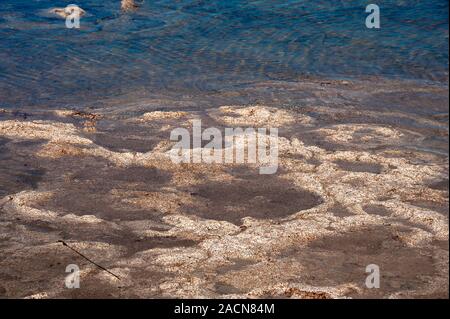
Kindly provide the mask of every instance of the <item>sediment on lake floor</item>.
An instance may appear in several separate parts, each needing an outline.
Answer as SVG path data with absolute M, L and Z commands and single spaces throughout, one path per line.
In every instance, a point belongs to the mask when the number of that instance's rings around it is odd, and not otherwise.
M 76 297 L 203 297 L 250 298 L 271 297 L 294 298 L 379 297 L 389 298 L 448 297 L 448 115 L 433 103 L 430 113 L 415 112 L 402 105 L 377 108 L 368 90 L 388 104 L 393 95 L 434 94 L 432 102 L 448 100 L 448 93 L 438 87 L 397 83 L 368 83 L 332 81 L 325 86 L 312 82 L 289 84 L 288 92 L 306 90 L 310 95 L 307 100 L 298 99 L 298 105 L 229 105 L 207 109 L 153 109 L 154 102 L 140 104 L 139 111 L 131 113 L 119 109 L 77 110 L 4 110 L 0 116 L 0 296 L 28 298 Z M 190 130 L 194 119 L 201 119 L 204 127 L 278 127 L 279 167 L 275 175 L 259 175 L 258 164 L 174 164 L 170 157 L 170 132 L 179 126 Z M 81 289 L 64 289 L 65 266 L 76 263 L 81 268 Z M 366 268 L 370 263 L 379 265 L 381 272 L 381 289 L 365 288 Z M 57 241 L 62 240 L 120 276 L 119 280 L 84 260 Z M 266 87 L 281 85 L 265 83 Z

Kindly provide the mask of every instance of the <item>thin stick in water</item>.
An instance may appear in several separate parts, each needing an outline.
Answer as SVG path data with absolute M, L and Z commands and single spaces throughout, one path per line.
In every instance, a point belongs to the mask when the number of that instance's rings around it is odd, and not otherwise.
M 57 241 L 62 243 L 62 244 L 70 249 L 85 259 L 89 262 L 93 264 L 99 268 L 105 271 L 116 278 L 120 280 L 121 280 L 120 277 L 113 273 L 107 269 L 96 263 L 87 257 L 83 255 L 83 254 L 79 252 L 75 249 L 70 246 L 65 242 L 62 240 Z

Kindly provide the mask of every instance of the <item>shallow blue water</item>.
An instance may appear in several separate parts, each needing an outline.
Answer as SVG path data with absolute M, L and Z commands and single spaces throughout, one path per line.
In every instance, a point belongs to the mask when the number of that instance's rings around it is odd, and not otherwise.
M 0 0 L 0 107 L 49 106 L 94 103 L 108 97 L 119 96 L 133 92 L 175 92 L 185 94 L 192 92 L 208 92 L 239 84 L 267 80 L 299 80 L 306 75 L 330 77 L 362 77 L 374 75 L 399 78 L 448 82 L 448 0 L 415 1 L 411 0 L 334 1 L 280 0 L 207 0 L 145 0 L 137 12 L 125 14 L 120 12 L 120 0 L 82 0 L 61 1 L 39 0 Z M 67 29 L 63 20 L 45 14 L 46 10 L 56 6 L 63 7 L 74 2 L 89 13 L 81 21 L 81 29 Z M 367 29 L 365 8 L 368 3 L 377 3 L 381 9 L 381 29 Z

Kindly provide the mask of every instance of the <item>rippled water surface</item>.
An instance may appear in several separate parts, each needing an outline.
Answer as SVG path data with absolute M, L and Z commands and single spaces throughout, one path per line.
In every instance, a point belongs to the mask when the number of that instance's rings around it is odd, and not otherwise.
M 139 95 L 173 92 L 181 95 L 196 92 L 211 92 L 223 88 L 266 80 L 298 80 L 307 75 L 334 77 L 355 77 L 375 75 L 400 78 L 446 82 L 448 75 L 448 0 L 415 1 L 411 0 L 386 0 L 374 1 L 381 7 L 381 30 L 367 29 L 365 25 L 365 6 L 371 2 L 358 1 L 252 0 L 203 1 L 199 0 L 145 0 L 135 13 L 121 13 L 119 0 L 102 1 L 98 0 L 59 1 L 41 0 L 1 0 L 0 8 L 0 107 L 82 105 L 99 103 L 106 98 L 125 95 L 134 92 Z M 56 6 L 63 7 L 71 3 L 76 3 L 89 13 L 81 19 L 81 29 L 66 29 L 64 21 L 47 14 L 47 10 Z

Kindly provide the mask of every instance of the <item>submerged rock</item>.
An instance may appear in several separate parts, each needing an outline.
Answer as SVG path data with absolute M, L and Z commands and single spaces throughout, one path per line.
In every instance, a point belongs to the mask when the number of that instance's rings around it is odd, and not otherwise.
M 134 0 L 121 0 L 121 9 L 124 11 L 129 11 L 134 10 L 139 7 L 136 5 Z

